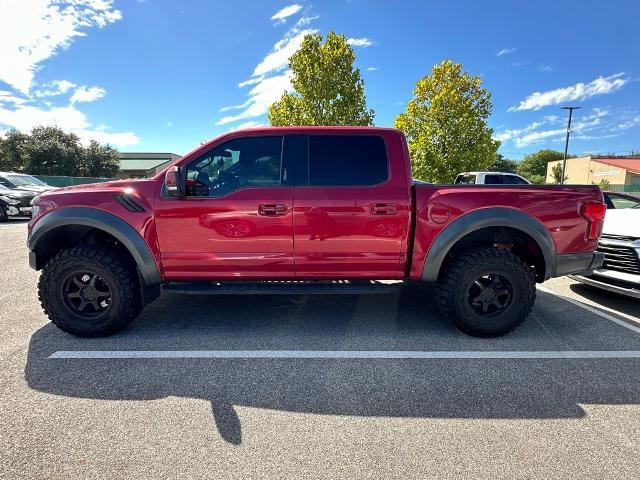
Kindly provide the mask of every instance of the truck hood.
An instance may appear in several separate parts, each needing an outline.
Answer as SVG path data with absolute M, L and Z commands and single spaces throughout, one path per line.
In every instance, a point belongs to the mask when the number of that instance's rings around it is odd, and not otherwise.
M 146 179 L 126 179 L 103 182 L 96 183 L 82 184 L 59 188 L 55 191 L 60 193 L 63 192 L 87 190 L 103 190 L 113 188 L 125 188 L 128 186 L 134 187 L 138 184 L 150 181 Z
M 606 212 L 603 230 L 603 234 L 627 236 L 636 238 L 640 238 L 640 209 L 610 209 Z

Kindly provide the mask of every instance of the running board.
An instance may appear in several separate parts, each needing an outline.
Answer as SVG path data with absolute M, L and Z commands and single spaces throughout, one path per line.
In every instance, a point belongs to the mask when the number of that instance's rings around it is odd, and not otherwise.
M 362 282 L 336 281 L 325 282 L 319 281 L 273 281 L 239 282 L 229 282 L 171 282 L 163 285 L 163 291 L 182 294 L 247 295 L 265 294 L 272 295 L 293 295 L 298 294 L 302 295 L 319 294 L 380 294 L 397 292 L 403 282 L 394 280 L 393 283 L 384 283 L 380 281 L 366 281 Z

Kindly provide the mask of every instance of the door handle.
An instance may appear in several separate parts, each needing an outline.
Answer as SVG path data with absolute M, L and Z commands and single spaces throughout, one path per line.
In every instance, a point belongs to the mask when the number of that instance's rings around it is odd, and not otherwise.
M 260 204 L 258 208 L 258 214 L 265 216 L 274 216 L 285 215 L 287 211 L 287 204 Z
M 375 203 L 370 206 L 370 211 L 372 215 L 393 215 L 397 213 L 397 205 L 393 203 Z

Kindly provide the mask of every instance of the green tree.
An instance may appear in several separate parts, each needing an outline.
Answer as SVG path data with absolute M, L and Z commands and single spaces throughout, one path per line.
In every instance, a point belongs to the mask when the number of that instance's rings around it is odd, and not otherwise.
M 563 172 L 562 171 L 562 164 L 558 163 L 553 166 L 551 171 L 553 182 L 554 184 L 558 184 L 563 183 L 562 176 Z M 565 183 L 568 179 L 569 178 L 565 175 L 564 179 Z
M 395 127 L 403 131 L 407 138 L 412 159 L 412 167 L 414 178 L 441 183 L 453 181 L 457 173 L 463 171 L 486 170 L 493 162 L 500 143 L 492 138 L 493 130 L 486 125 L 492 109 L 491 93 L 482 86 L 481 78 L 462 71 L 462 66 L 447 59 L 433 67 L 431 76 L 427 75 L 417 82 L 412 98 L 408 103 L 406 112 L 397 116 L 394 123 Z
M 545 149 L 531 154 L 525 155 L 518 168 L 518 174 L 526 178 L 533 183 L 544 183 L 546 178 L 547 164 L 551 161 L 563 159 L 563 152 L 547 149 Z
M 117 150 L 108 145 L 104 146 L 100 145 L 97 141 L 91 140 L 90 144 L 84 150 L 76 175 L 94 177 L 114 177 L 119 169 L 119 158 Z
M 494 162 L 488 167 L 488 171 L 500 172 L 511 173 L 517 173 L 518 168 L 519 164 L 517 161 L 504 158 L 504 156 L 496 152 Z
M 28 148 L 29 136 L 11 128 L 6 134 L 6 138 L 2 141 L 0 151 L 0 170 L 5 171 L 13 171 L 22 172 L 26 170 L 28 163 Z
M 80 144 L 78 136 L 72 133 L 67 133 L 58 127 L 42 126 L 33 129 L 27 143 L 28 161 L 26 171 L 31 174 L 38 175 L 76 175 L 84 151 Z
M 271 126 L 306 125 L 373 125 L 374 111 L 367 109 L 364 88 L 364 82 L 358 69 L 354 67 L 355 53 L 343 35 L 329 32 L 323 45 L 321 35 L 317 34 L 305 36 L 300 49 L 290 57 L 289 64 L 292 74 L 292 85 L 295 91 L 291 93 L 285 92 L 282 97 L 269 108 L 268 118 Z
M 604 190 L 608 190 L 610 186 L 610 181 L 604 178 L 602 178 L 598 183 L 599 188 L 604 191 Z

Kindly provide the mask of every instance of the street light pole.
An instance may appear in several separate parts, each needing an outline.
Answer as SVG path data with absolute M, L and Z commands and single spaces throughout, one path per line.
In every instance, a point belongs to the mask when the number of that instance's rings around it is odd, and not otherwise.
M 566 165 L 568 149 L 569 140 L 572 117 L 572 113 L 574 109 L 575 110 L 582 108 L 577 106 L 565 106 L 560 109 L 569 110 L 569 115 L 566 136 L 564 153 L 562 170 L 562 174 L 560 184 L 564 184 L 565 179 L 566 175 Z

